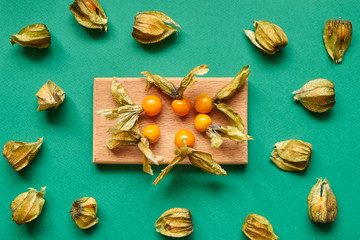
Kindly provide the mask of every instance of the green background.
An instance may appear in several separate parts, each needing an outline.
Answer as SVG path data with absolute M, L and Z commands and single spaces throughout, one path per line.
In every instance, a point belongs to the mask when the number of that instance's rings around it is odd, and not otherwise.
M 188 239 L 247 239 L 240 229 L 248 213 L 262 214 L 272 223 L 275 233 L 282 239 L 359 239 L 360 235 L 358 217 L 360 213 L 358 202 L 360 195 L 358 188 L 360 163 L 358 110 L 359 76 L 359 5 L 357 1 L 258 1 L 126 1 L 106 0 L 100 1 L 109 19 L 108 33 L 85 29 L 76 22 L 69 10 L 70 1 L 13 1 L 1 0 L 0 15 L 0 146 L 11 140 L 34 142 L 39 137 L 44 137 L 44 143 L 39 154 L 32 164 L 20 172 L 15 172 L 2 156 L 0 164 L 0 228 L 4 239 L 168 239 L 155 231 L 154 222 L 166 210 L 173 207 L 189 208 L 193 214 L 194 232 Z M 210 64 L 210 71 L 206 77 L 232 77 L 245 65 L 250 65 L 249 88 L 249 134 L 255 138 L 249 144 L 249 164 L 245 166 L 224 166 L 228 173 L 227 177 L 206 174 L 193 166 L 176 166 L 158 187 L 151 184 L 155 177 L 143 173 L 138 165 L 92 165 L 92 94 L 94 77 L 139 77 L 139 72 L 147 70 L 166 77 L 182 77 L 199 64 Z M 144 46 L 136 42 L 131 35 L 135 13 L 154 10 L 165 12 L 182 26 L 181 32 L 157 44 Z M 273 144 L 286 139 L 300 139 L 312 143 L 314 148 L 310 167 L 302 173 L 290 173 L 279 170 L 269 159 Z M 324 114 L 313 114 L 293 101 L 291 92 L 300 88 L 305 82 L 317 78 L 327 78 L 335 83 L 337 103 L 333 109 Z M 307 195 L 316 181 L 316 177 L 327 177 L 338 200 L 338 216 L 334 224 L 312 224 L 307 215 Z M 253 19 L 268 20 L 281 26 L 289 38 L 289 45 L 275 56 L 266 56 L 250 43 L 242 29 L 253 29 Z M 340 17 L 351 20 L 354 29 L 352 41 L 342 63 L 336 66 L 328 56 L 322 42 L 322 31 L 326 20 Z M 10 203 L 19 194 L 31 187 L 38 189 L 47 185 L 44 209 L 39 219 L 19 227 L 11 219 Z M 46 23 L 52 35 L 52 46 L 43 50 L 11 46 L 7 35 L 16 33 L 26 26 L 36 23 Z M 99 223 L 91 229 L 81 230 L 73 222 L 69 213 L 73 200 L 85 196 L 93 196 L 98 202 Z M 66 100 L 57 110 L 38 112 L 35 94 L 49 78 L 66 91 Z M 155 176 L 163 167 L 154 167 Z

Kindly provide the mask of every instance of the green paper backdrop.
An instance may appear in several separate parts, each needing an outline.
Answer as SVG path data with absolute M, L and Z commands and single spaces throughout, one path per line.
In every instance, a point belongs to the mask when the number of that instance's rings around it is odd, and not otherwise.
M 222 239 L 247 239 L 240 229 L 248 213 L 262 214 L 271 222 L 277 235 L 282 239 L 334 239 L 360 239 L 358 218 L 360 214 L 358 186 L 360 179 L 357 171 L 360 167 L 358 96 L 359 88 L 359 46 L 360 6 L 357 1 L 336 1 L 332 0 L 310 1 L 204 1 L 124 1 L 106 0 L 100 1 L 109 19 L 108 33 L 85 29 L 76 22 L 69 10 L 70 1 L 15 1 L 1 0 L 0 15 L 0 147 L 10 140 L 31 142 L 43 136 L 44 143 L 38 156 L 30 166 L 16 173 L 2 156 L 0 164 L 0 219 L 1 239 L 168 239 L 155 231 L 154 222 L 166 210 L 173 207 L 183 207 L 192 210 L 195 231 L 186 239 L 197 240 Z M 249 143 L 249 164 L 245 166 L 224 166 L 228 173 L 227 177 L 209 175 L 191 166 L 176 166 L 158 187 L 151 184 L 155 177 L 142 173 L 141 166 L 119 165 L 92 165 L 92 94 L 94 77 L 139 77 L 139 72 L 147 70 L 166 77 L 182 77 L 199 64 L 210 64 L 210 71 L 206 77 L 232 77 L 245 65 L 249 65 L 252 71 L 249 78 L 249 133 L 255 139 Z M 133 20 L 136 13 L 150 10 L 162 11 L 170 16 L 182 26 L 181 32 L 160 43 L 147 46 L 137 43 L 131 36 Z M 335 83 L 337 104 L 330 112 L 314 115 L 292 100 L 291 92 L 299 88 L 306 82 L 316 78 L 327 78 Z M 314 150 L 310 166 L 304 173 L 290 173 L 279 170 L 269 159 L 274 143 L 293 138 L 313 143 Z M 333 224 L 324 225 L 311 223 L 307 213 L 307 196 L 317 177 L 327 177 L 337 198 L 339 207 L 338 217 Z M 266 56 L 253 46 L 244 34 L 243 29 L 253 29 L 253 19 L 268 20 L 281 26 L 289 37 L 289 45 L 275 56 Z M 342 63 L 336 66 L 328 56 L 322 42 L 322 30 L 326 20 L 340 17 L 353 23 L 353 39 Z M 11 220 L 10 202 L 19 194 L 31 187 L 38 189 L 47 185 L 46 200 L 42 214 L 32 222 L 19 227 Z M 33 23 L 46 23 L 52 35 L 52 44 L 48 49 L 42 50 L 11 46 L 8 36 Z M 91 229 L 81 230 L 73 222 L 69 213 L 73 200 L 85 196 L 93 196 L 98 202 L 99 223 Z M 38 112 L 35 94 L 49 78 L 66 91 L 66 100 L 57 110 Z M 154 167 L 155 176 L 163 167 Z

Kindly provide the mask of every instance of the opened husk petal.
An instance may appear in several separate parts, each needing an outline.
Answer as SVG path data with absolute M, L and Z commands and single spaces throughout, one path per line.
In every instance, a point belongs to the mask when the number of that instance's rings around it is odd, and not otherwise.
M 123 131 L 128 131 L 133 128 L 133 126 L 137 123 L 139 115 L 143 112 L 143 110 L 141 106 L 133 105 L 124 105 L 114 109 L 104 109 L 97 111 L 97 114 L 102 116 L 107 119 L 112 120 L 117 120 L 117 122 L 113 127 L 108 129 L 108 133 L 116 134 Z
M 9 164 L 12 166 L 15 171 L 19 171 L 25 167 L 32 162 L 37 155 L 42 144 L 43 140 L 43 138 L 38 138 L 38 141 L 29 143 L 14 141 L 8 141 L 5 145 L 3 149 L 3 156 L 7 159 Z
M 227 172 L 212 158 L 211 154 L 203 152 L 198 151 L 194 151 L 190 154 L 189 155 L 189 159 L 192 165 L 196 166 L 196 167 L 200 168 L 206 172 L 211 174 L 222 175 L 226 176 Z
M 249 70 L 249 66 L 244 66 L 231 82 L 224 86 L 222 89 L 218 91 L 213 99 L 213 103 L 218 103 L 226 101 L 232 98 L 240 89 L 246 81 L 251 71 Z
M 234 111 L 231 107 L 224 103 L 214 103 L 214 104 L 218 110 L 224 113 L 226 117 L 229 121 L 231 126 L 238 128 L 243 134 L 245 129 L 242 119 L 239 114 Z
M 65 93 L 59 86 L 52 82 L 52 81 L 48 80 L 40 89 L 36 94 L 36 95 L 38 99 L 38 103 L 39 105 L 37 111 L 42 111 L 51 108 L 55 109 L 64 101 L 65 97 Z
M 186 75 L 182 81 L 181 80 L 180 86 L 178 89 L 178 98 L 182 98 L 183 94 L 186 89 L 186 88 L 192 86 L 196 81 L 196 77 L 194 76 L 205 75 L 209 70 L 209 66 L 204 64 L 199 66 L 198 66 L 193 69 Z
M 122 82 L 117 81 L 115 77 L 114 77 L 112 82 L 111 89 L 111 93 L 114 99 L 120 106 L 127 105 L 134 105 L 134 103 L 133 101 L 121 83 Z
M 191 213 L 188 209 L 182 208 L 173 208 L 164 212 L 155 223 L 155 225 L 156 231 L 166 236 L 175 237 L 183 237 L 187 236 L 193 232 L 192 214 Z
M 12 210 L 12 220 L 16 222 L 16 224 L 21 225 L 23 224 L 31 221 L 38 217 L 41 213 L 45 201 L 43 198 L 45 194 L 45 191 L 46 187 L 42 187 L 40 191 L 36 191 L 38 190 L 32 188 L 27 192 L 21 194 L 15 198 L 12 202 L 10 206 L 11 212 Z
M 113 149 L 118 146 L 136 146 L 139 144 L 141 137 L 139 126 L 140 125 L 136 122 L 132 128 L 130 130 L 126 131 L 120 131 L 116 134 L 112 134 L 111 138 L 106 142 L 106 144 L 109 149 Z
M 162 170 L 162 171 L 158 176 L 152 184 L 157 185 L 167 174 L 172 168 L 174 165 L 182 161 L 187 157 L 189 157 L 190 163 L 195 166 L 202 169 L 207 172 L 211 174 L 222 175 L 227 175 L 226 171 L 223 169 L 221 167 L 212 157 L 211 154 L 210 154 L 203 152 L 197 151 L 191 148 L 186 146 L 185 141 L 187 140 L 183 139 L 183 143 L 181 147 L 175 150 L 175 157 L 166 168 Z
M 194 76 L 202 75 L 206 74 L 209 70 L 207 65 L 203 64 L 192 69 L 183 79 L 180 84 L 180 87 L 176 87 L 172 82 L 166 79 L 159 75 L 153 75 L 148 71 L 146 71 L 139 73 L 147 77 L 146 88 L 145 90 L 149 90 L 152 84 L 159 88 L 167 95 L 173 98 L 175 98 L 179 99 L 183 97 L 184 92 L 186 88 L 192 86 L 196 81 L 196 77 Z
M 24 47 L 46 48 L 50 46 L 51 44 L 51 35 L 48 29 L 45 24 L 34 24 L 26 27 L 22 29 L 19 33 L 14 35 L 10 35 L 10 41 L 12 45 L 16 44 L 16 43 Z

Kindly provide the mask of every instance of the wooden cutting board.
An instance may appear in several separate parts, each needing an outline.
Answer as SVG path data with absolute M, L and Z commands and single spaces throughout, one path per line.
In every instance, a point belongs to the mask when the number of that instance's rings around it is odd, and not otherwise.
M 149 146 L 154 154 L 163 156 L 166 159 L 160 164 L 168 164 L 174 157 L 175 144 L 174 143 L 174 136 L 178 130 L 185 128 L 193 132 L 196 139 L 194 149 L 210 153 L 219 164 L 247 164 L 248 160 L 248 142 L 237 143 L 226 138 L 220 149 L 215 149 L 210 147 L 210 140 L 205 133 L 198 132 L 195 128 L 193 123 L 194 119 L 197 114 L 193 108 L 187 116 L 183 117 L 177 116 L 173 111 L 171 107 L 172 98 L 166 95 L 153 85 L 149 91 L 145 91 L 146 78 L 117 78 L 122 84 L 137 106 L 141 105 L 142 99 L 148 95 L 156 95 L 162 100 L 163 108 L 159 115 L 153 117 L 149 117 L 142 113 L 139 118 L 140 130 L 151 123 L 160 126 L 161 134 L 159 141 Z M 94 84 L 93 107 L 93 163 L 100 164 L 142 164 L 143 161 L 142 154 L 136 146 L 120 146 L 110 151 L 105 144 L 111 135 L 106 130 L 114 125 L 116 121 L 108 120 L 96 114 L 97 111 L 106 108 L 118 108 L 117 104 L 113 99 L 110 89 L 113 78 L 94 78 Z M 217 91 L 234 78 L 198 78 L 197 82 L 186 90 L 184 96 L 189 97 L 192 103 L 199 94 L 206 93 L 213 97 Z M 248 86 L 247 80 L 239 92 L 230 100 L 225 102 L 230 106 L 242 117 L 247 133 L 247 126 Z M 213 125 L 218 125 L 227 126 L 228 122 L 225 116 L 214 107 L 209 114 L 213 121 Z M 166 78 L 179 87 L 182 78 Z M 179 164 L 190 164 L 187 159 Z

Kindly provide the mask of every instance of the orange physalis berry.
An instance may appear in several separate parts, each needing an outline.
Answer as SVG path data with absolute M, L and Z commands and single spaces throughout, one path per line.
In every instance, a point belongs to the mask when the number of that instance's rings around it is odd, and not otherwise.
M 184 140 L 185 140 L 185 142 L 186 146 L 191 147 L 193 146 L 195 142 L 195 138 L 194 134 L 190 131 L 186 129 L 181 129 L 176 133 L 174 141 L 176 146 L 180 148 L 181 147 Z
M 194 124 L 196 129 L 201 132 L 205 132 L 208 126 L 212 124 L 212 119 L 206 114 L 199 114 L 195 117 L 194 122 Z
M 156 125 L 149 125 L 145 127 L 142 132 L 142 135 L 149 140 L 150 143 L 154 143 L 157 142 L 160 137 L 160 128 Z
M 160 113 L 160 112 L 162 108 L 162 104 L 160 98 L 156 96 L 154 96 L 150 95 L 152 96 L 147 96 L 143 99 L 142 104 L 142 106 L 144 110 L 146 115 L 151 116 L 155 116 Z
M 180 116 L 184 116 L 188 114 L 190 112 L 191 108 L 191 102 L 189 98 L 185 97 L 184 97 L 180 99 L 175 99 L 172 103 L 172 108 L 175 113 Z
M 97 11 L 97 7 L 89 0 L 85 0 L 84 3 L 87 7 L 95 11 Z
M 211 97 L 207 94 L 201 94 L 195 99 L 194 106 L 195 110 L 199 113 L 209 113 L 212 109 L 212 101 Z

